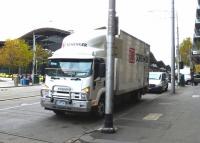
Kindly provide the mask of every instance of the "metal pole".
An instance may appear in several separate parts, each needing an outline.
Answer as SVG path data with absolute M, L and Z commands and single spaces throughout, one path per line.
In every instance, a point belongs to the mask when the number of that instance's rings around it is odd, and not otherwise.
M 174 20 L 174 16 L 175 18 L 174 13 L 174 0 L 172 0 L 172 40 L 171 55 L 171 81 L 172 79 L 171 84 L 171 90 L 172 94 L 175 94 L 175 29 L 174 22 L 175 24 Z
M 178 20 L 178 14 L 177 17 L 177 68 L 178 80 L 178 84 L 179 86 L 180 78 L 180 65 L 179 67 L 180 60 L 179 47 L 179 33 Z
M 34 84 L 35 68 L 35 63 L 36 59 L 35 54 L 36 50 L 35 39 L 36 41 L 34 31 L 33 33 L 33 57 L 32 70 L 32 84 Z
M 107 40 L 107 52 L 106 69 L 106 89 L 105 106 L 105 119 L 104 126 L 101 131 L 105 133 L 113 133 L 116 131 L 114 127 L 113 129 L 113 74 L 113 60 L 113 49 L 115 30 L 115 0 L 109 0 L 109 6 L 108 19 L 108 23 Z

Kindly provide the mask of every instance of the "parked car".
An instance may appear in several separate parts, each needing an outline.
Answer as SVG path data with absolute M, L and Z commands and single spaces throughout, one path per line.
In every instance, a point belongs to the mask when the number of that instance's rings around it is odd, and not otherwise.
M 184 78 L 185 82 L 186 85 L 190 85 L 191 83 L 191 75 L 189 74 L 184 74 Z
M 171 83 L 171 73 L 167 73 L 167 77 L 168 83 Z
M 193 79 L 194 77 L 194 85 L 198 85 L 199 82 L 200 84 L 200 74 L 194 74 Z
M 167 73 L 163 72 L 149 72 L 149 88 L 148 88 L 150 92 L 152 91 L 156 91 L 160 93 L 164 91 L 167 91 L 168 89 L 168 84 Z

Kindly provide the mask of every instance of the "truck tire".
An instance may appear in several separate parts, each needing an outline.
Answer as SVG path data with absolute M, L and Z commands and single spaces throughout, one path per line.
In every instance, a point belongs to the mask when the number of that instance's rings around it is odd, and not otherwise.
M 188 79 L 186 82 L 186 85 L 190 85 L 191 83 L 190 79 L 189 81 Z
M 141 91 L 138 91 L 136 94 L 135 98 L 136 102 L 140 102 L 142 98 L 142 94 Z
M 99 101 L 98 105 L 95 112 L 96 116 L 101 118 L 104 117 L 105 113 L 105 98 L 101 98 Z
M 165 89 L 166 92 L 168 89 L 168 84 Z

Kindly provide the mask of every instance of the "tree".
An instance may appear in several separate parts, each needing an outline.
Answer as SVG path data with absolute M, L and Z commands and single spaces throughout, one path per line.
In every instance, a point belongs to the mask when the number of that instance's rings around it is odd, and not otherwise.
M 191 39 L 189 38 L 185 38 L 187 39 L 184 39 L 180 46 L 180 49 L 181 61 L 183 61 L 184 65 L 190 66 L 190 57 L 192 45 Z
M 44 70 L 42 69 L 44 65 L 45 63 L 46 65 L 48 58 L 49 57 L 52 55 L 50 51 L 45 49 L 40 45 L 36 45 L 36 57 L 37 65 L 40 70 Z
M 42 63 L 47 62 L 48 57 L 52 56 L 51 55 L 51 52 L 45 49 L 40 45 L 36 45 L 37 49 L 36 47 L 36 59 L 38 63 Z
M 0 58 L 1 62 L 0 64 L 3 66 L 10 68 L 10 69 L 25 68 L 29 65 L 32 60 L 32 51 L 28 49 L 30 49 L 29 45 L 23 40 L 19 39 L 14 39 L 16 40 L 6 40 L 4 45 L 0 52 Z

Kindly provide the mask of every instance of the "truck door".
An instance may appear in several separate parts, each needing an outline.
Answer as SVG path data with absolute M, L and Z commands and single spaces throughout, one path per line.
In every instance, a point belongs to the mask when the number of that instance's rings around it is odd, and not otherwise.
M 105 64 L 105 63 L 104 59 L 100 58 L 96 59 L 94 61 L 93 74 L 94 72 L 93 77 L 93 93 L 94 91 L 93 95 L 97 95 L 100 89 L 102 89 L 105 85 L 105 77 L 106 76 L 102 77 L 102 73 L 106 71 L 105 70 L 104 68 L 100 68 L 103 67 L 100 65 L 104 64 Z

